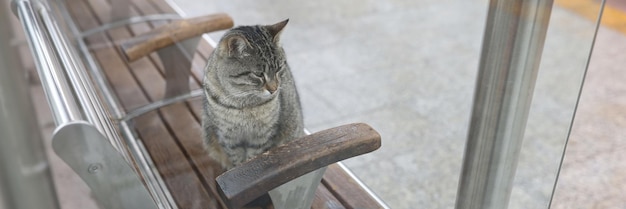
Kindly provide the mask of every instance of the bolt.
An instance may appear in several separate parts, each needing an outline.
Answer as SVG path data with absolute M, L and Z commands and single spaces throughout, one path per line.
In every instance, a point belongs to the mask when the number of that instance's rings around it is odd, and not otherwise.
M 88 167 L 88 172 L 92 174 L 94 174 L 98 172 L 102 169 L 102 165 L 99 163 L 93 163 L 95 164 L 90 164 Z

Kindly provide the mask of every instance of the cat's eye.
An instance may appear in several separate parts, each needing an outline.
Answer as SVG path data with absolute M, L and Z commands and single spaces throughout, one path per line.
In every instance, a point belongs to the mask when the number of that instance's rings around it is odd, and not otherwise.
M 263 78 L 264 76 L 265 75 L 261 72 L 251 72 L 252 75 L 259 78 Z

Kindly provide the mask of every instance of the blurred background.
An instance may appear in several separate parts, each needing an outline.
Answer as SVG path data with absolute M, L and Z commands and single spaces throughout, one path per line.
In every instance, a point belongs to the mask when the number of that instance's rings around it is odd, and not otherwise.
M 391 208 L 454 208 L 471 109 L 483 34 L 489 1 L 483 0 L 432 0 L 290 1 L 268 0 L 247 1 L 197 0 L 171 0 L 185 16 L 189 17 L 224 11 L 232 16 L 236 25 L 271 24 L 290 18 L 290 22 L 280 37 L 297 84 L 305 114 L 306 127 L 313 132 L 352 122 L 367 122 L 382 134 L 383 144 L 378 151 L 343 162 Z M 600 0 L 557 0 L 554 5 L 540 67 L 509 208 L 547 208 L 554 190 L 553 208 L 624 208 L 626 202 L 626 155 L 622 151 L 626 146 L 626 72 L 622 69 L 626 62 L 626 1 L 608 0 L 590 61 L 577 110 L 576 106 L 592 49 Z M 85 184 L 53 155 L 49 153 L 63 208 L 98 208 L 90 200 Z M 555 186 L 563 154 L 565 158 L 558 182 Z M 212 33 L 210 37 L 217 41 L 222 33 Z M 44 129 L 44 138 L 49 136 L 52 128 Z

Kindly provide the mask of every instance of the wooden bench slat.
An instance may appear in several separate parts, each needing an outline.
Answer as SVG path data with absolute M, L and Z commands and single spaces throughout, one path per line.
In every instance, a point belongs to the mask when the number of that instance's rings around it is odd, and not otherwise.
M 335 209 L 345 209 L 345 208 L 341 203 L 326 187 L 321 184 L 319 185 L 317 189 L 314 199 L 311 206 L 313 208 L 326 209 L 330 208 Z
M 202 114 L 203 102 L 202 98 L 197 98 L 187 102 L 195 117 L 195 118 L 199 119 L 198 120 L 200 124 L 202 119 Z
M 352 178 L 337 164 L 333 164 L 328 167 L 324 176 L 322 180 L 322 184 L 324 184 L 334 196 L 338 198 L 341 203 L 348 208 L 382 208 L 366 191 L 361 188 L 356 181 Z
M 166 1 L 160 0 L 156 0 L 158 1 L 151 1 L 151 2 L 155 7 L 158 10 L 162 13 L 177 13 Z
M 215 177 L 223 172 L 218 163 L 208 157 L 201 140 L 202 136 L 202 132 L 200 124 L 195 119 L 192 114 L 184 103 L 179 103 L 164 107 L 163 107 L 161 111 L 170 128 L 174 132 L 176 137 L 184 150 L 191 160 L 194 166 L 201 175 L 203 183 L 211 193 L 211 197 L 217 197 L 217 191 L 214 179 Z M 219 198 L 215 198 L 222 206 L 226 206 Z
M 133 121 L 137 124 L 143 124 L 136 126 L 139 135 L 145 145 L 165 182 L 169 188 L 173 197 L 180 208 L 198 209 L 207 208 L 221 208 L 214 198 L 209 195 L 184 154 L 182 153 L 175 141 L 170 135 L 156 112 L 151 112 L 138 117 Z

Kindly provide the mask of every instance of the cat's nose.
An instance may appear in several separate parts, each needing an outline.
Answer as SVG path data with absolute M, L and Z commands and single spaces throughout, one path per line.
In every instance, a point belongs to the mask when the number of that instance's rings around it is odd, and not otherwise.
M 269 91 L 272 95 L 278 88 L 278 81 L 277 83 L 276 79 L 274 79 L 266 81 L 265 85 L 265 89 Z

